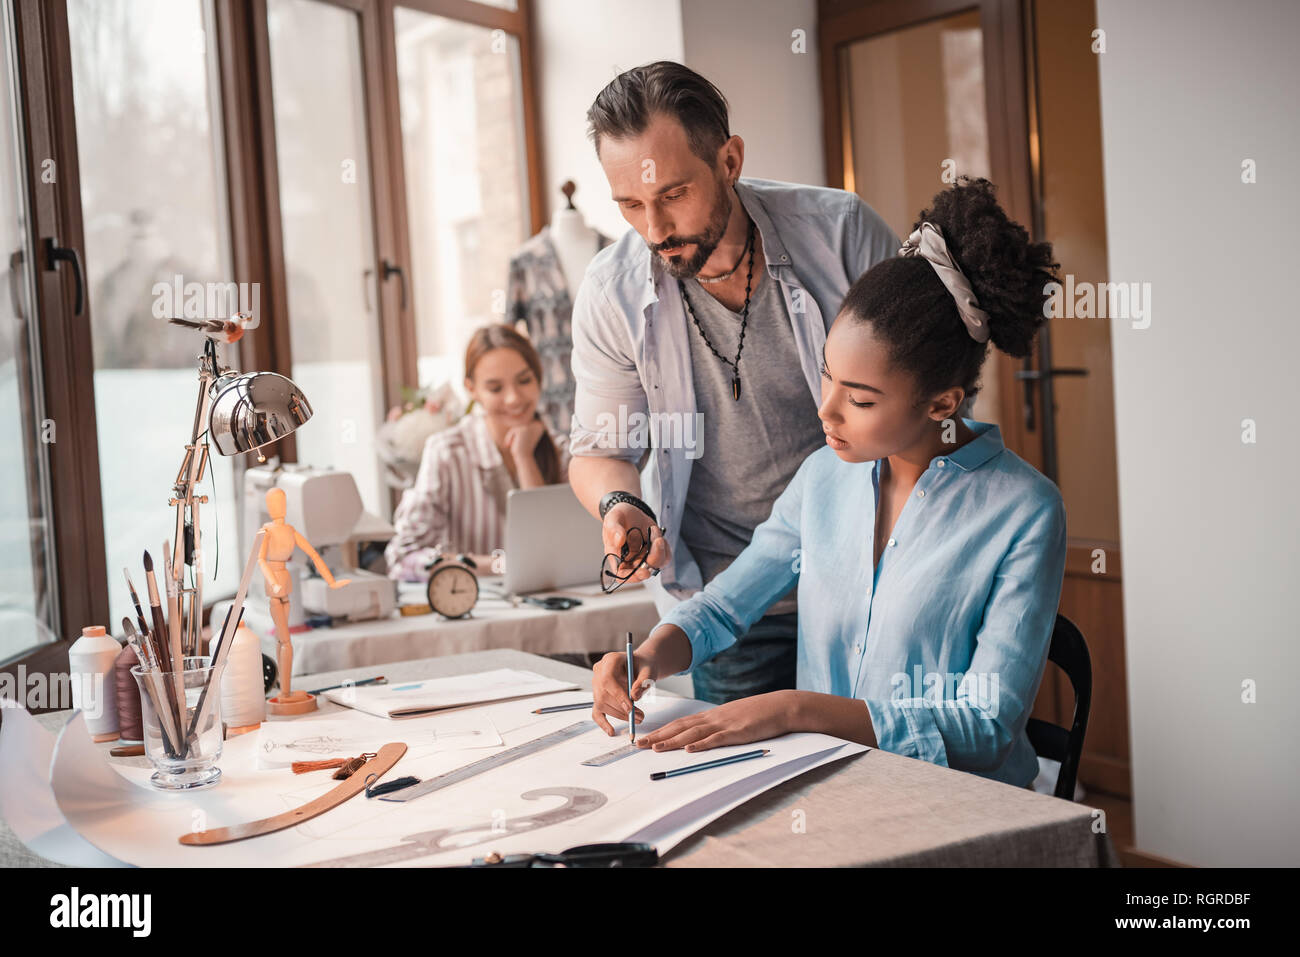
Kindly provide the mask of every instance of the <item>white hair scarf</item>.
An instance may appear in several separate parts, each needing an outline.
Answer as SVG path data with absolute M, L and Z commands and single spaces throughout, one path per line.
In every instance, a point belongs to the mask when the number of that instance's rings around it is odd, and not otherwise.
M 987 342 L 990 336 L 989 317 L 979 306 L 970 283 L 950 255 L 942 232 L 938 226 L 924 221 L 920 227 L 912 232 L 899 252 L 900 256 L 906 257 L 919 255 L 930 262 L 939 277 L 954 298 L 960 317 L 972 338 L 979 343 Z

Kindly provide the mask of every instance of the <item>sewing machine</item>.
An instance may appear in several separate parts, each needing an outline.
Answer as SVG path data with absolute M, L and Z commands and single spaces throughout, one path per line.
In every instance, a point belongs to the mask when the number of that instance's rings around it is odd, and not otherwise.
M 393 527 L 365 511 L 353 476 L 346 471 L 292 465 L 251 467 L 245 473 L 241 548 L 247 549 L 260 526 L 270 520 L 265 505 L 267 489 L 281 487 L 286 497 L 286 522 L 296 528 L 317 550 L 335 577 L 351 579 L 349 585 L 333 590 L 313 570 L 299 572 L 302 606 L 309 614 L 326 614 L 337 620 L 362 621 L 388 617 L 393 613 L 396 601 L 395 583 L 386 577 L 357 567 L 357 541 L 382 539 L 392 536 Z

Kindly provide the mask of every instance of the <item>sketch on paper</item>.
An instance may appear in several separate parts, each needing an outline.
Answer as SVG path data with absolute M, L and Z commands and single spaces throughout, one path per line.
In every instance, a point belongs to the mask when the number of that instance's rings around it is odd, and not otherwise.
M 305 726 L 300 722 L 266 722 L 259 731 L 257 765 L 264 769 L 289 767 L 294 761 L 309 761 L 327 758 L 344 758 L 375 750 L 396 737 L 407 743 L 409 754 L 418 755 L 436 751 L 500 747 L 502 740 L 494 724 L 486 715 L 459 714 L 454 717 L 422 718 L 404 722 L 400 734 L 393 726 L 391 720 L 349 715 L 347 719 L 329 719 L 312 721 Z
M 299 738 L 289 741 L 278 741 L 271 739 L 264 740 L 261 745 L 262 749 L 266 754 L 271 755 L 278 750 L 282 751 L 286 750 L 303 752 L 320 755 L 337 755 L 341 753 L 345 742 L 344 738 L 327 735 L 318 735 L 309 737 Z
M 608 799 L 602 792 L 582 787 L 546 787 L 525 792 L 520 795 L 522 799 L 532 801 L 552 796 L 565 798 L 563 804 L 550 810 L 492 821 L 439 829 L 405 836 L 398 845 L 310 864 L 305 867 L 370 867 L 407 862 L 431 855 L 471 847 L 571 820 L 596 811 L 607 803 Z

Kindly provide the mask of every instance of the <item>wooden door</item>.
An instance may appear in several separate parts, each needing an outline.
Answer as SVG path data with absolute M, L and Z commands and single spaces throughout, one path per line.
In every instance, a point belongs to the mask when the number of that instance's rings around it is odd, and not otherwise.
M 1114 405 L 1109 323 L 1105 318 L 1058 317 L 1049 321 L 1050 335 L 1040 345 L 1039 366 L 1061 371 L 1043 381 L 1054 416 L 1050 444 L 1044 451 L 1044 470 L 1058 482 L 1066 505 L 1070 541 L 1060 611 L 1076 623 L 1088 642 L 1093 666 L 1092 710 L 1079 777 L 1086 788 L 1130 797 L 1128 718 L 1124 644 Z M 1071 3 L 1033 1 L 1026 4 L 1031 126 L 1035 235 L 1051 242 L 1068 288 L 1106 282 L 1107 251 L 1097 58 L 1096 15 L 1093 0 Z M 1052 668 L 1060 702 L 1072 699 L 1067 679 Z
M 858 192 L 903 238 L 918 212 L 959 175 L 985 176 L 995 183 L 1002 206 L 1037 238 L 1053 241 L 1063 272 L 1094 283 L 1105 279 L 1105 232 L 1096 62 L 1090 47 L 1093 4 L 1036 4 L 1035 0 L 820 0 L 819 23 L 828 184 Z M 1070 540 L 1060 611 L 1079 625 L 1093 656 L 1093 701 L 1080 778 L 1085 788 L 1128 795 L 1128 741 L 1109 332 L 1104 323 L 1052 323 L 1041 332 L 1036 355 L 1021 361 L 994 352 L 987 362 L 974 416 L 998 424 L 1007 446 L 1058 483 L 1066 503 Z M 1072 722 L 1073 693 L 1063 673 L 1049 665 L 1033 714 L 1067 728 Z

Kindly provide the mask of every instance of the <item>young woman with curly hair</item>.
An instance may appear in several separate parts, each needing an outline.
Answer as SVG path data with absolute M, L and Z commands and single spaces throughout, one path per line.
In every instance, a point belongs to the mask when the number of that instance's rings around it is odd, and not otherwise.
M 1021 786 L 1031 786 L 1039 767 L 1024 729 L 1043 675 L 1060 595 L 1066 549 L 1065 515 L 1058 487 L 1004 446 L 997 426 L 959 416 L 963 400 L 976 393 L 989 342 L 1010 356 L 1028 356 L 1056 267 L 1049 244 L 1036 243 L 1000 209 L 988 181 L 963 179 L 922 212 L 899 256 L 874 265 L 851 286 L 824 344 L 820 416 L 827 446 L 809 455 L 737 560 L 697 594 L 668 612 L 635 654 L 635 699 L 653 679 L 687 671 L 728 647 L 776 596 L 798 586 L 798 673 L 796 689 L 746 697 L 676 720 L 637 739 L 641 747 L 695 751 L 765 739 L 794 731 L 821 732 Z M 594 719 L 612 735 L 608 715 L 625 718 L 629 712 L 624 655 L 615 652 L 596 665 Z

